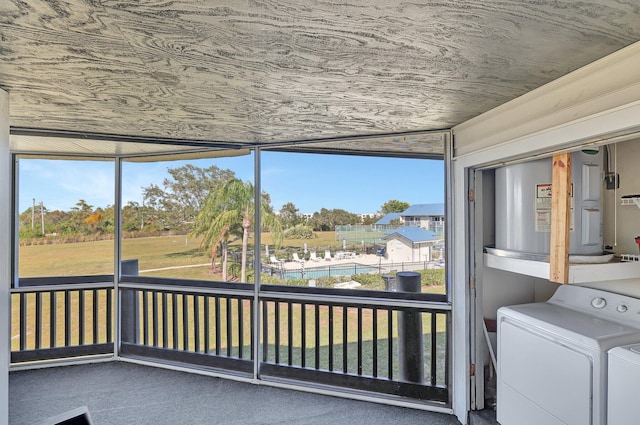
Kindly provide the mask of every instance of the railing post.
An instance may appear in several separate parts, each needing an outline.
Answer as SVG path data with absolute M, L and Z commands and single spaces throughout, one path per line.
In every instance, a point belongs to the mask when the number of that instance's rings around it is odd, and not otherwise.
M 385 284 L 385 290 L 387 291 L 394 292 L 397 290 L 396 285 L 396 277 L 392 274 L 384 274 L 383 273 L 382 278 Z
M 139 316 L 137 294 L 135 290 L 124 289 L 120 291 L 121 301 L 120 317 L 121 329 L 121 341 L 125 342 L 134 343 L 138 341 L 138 330 Z M 138 259 L 131 259 L 129 260 L 122 260 L 121 265 L 121 275 L 126 276 L 134 276 L 138 275 Z
M 398 345 L 399 367 L 399 378 L 404 381 L 420 383 L 424 383 L 424 363 L 423 338 L 421 314 L 419 311 L 398 311 Z M 398 272 L 395 279 L 397 292 L 421 293 L 420 274 L 416 272 Z

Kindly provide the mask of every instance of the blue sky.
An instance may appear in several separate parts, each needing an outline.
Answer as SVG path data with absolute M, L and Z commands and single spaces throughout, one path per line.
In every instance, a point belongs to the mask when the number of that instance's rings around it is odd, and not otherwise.
M 311 213 L 324 208 L 340 208 L 355 213 L 376 213 L 387 200 L 395 199 L 413 204 L 444 202 L 444 166 L 443 161 L 330 155 L 297 154 L 273 152 L 263 152 L 261 157 L 262 179 L 262 189 L 271 195 L 272 203 L 277 211 L 286 202 L 293 202 L 301 213 Z M 19 212 L 31 207 L 34 198 L 38 204 L 41 200 L 49 210 L 70 210 L 81 198 L 94 207 L 103 207 L 114 203 L 114 167 L 111 161 L 75 161 L 22 159 L 19 168 Z M 168 177 L 167 169 L 181 166 L 188 162 L 203 168 L 213 164 L 219 167 L 233 170 L 240 179 L 253 181 L 253 155 L 240 157 L 149 163 L 123 163 L 123 201 L 142 202 L 142 188 L 154 183 L 161 186 L 164 178 Z

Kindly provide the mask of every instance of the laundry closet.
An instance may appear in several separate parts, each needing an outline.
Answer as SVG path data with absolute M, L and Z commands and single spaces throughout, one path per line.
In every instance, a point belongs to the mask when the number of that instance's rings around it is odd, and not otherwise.
M 468 387 L 472 409 L 495 408 L 501 425 L 590 423 L 596 425 L 628 423 L 632 408 L 640 399 L 629 401 L 629 393 L 638 394 L 627 377 L 640 375 L 640 124 L 640 78 L 627 67 L 632 63 L 640 66 L 640 46 L 635 45 L 619 54 L 608 57 L 453 129 L 452 175 L 453 207 L 452 253 L 458 261 L 453 274 L 454 312 L 464 308 L 469 318 L 469 352 L 454 352 L 454 366 L 469 362 Z M 617 79 L 605 79 L 612 69 L 618 70 Z M 460 302 L 460 294 L 465 292 L 467 303 Z
M 635 172 L 634 162 L 640 157 L 640 142 L 632 140 L 616 144 L 576 150 L 569 154 L 571 171 L 567 217 L 569 246 L 566 285 L 554 282 L 550 253 L 552 216 L 559 214 L 551 202 L 552 163 L 559 160 L 555 156 L 503 165 L 499 167 L 476 171 L 476 177 L 482 184 L 482 211 L 476 213 L 483 223 L 482 282 L 482 333 L 487 351 L 483 352 L 484 397 L 487 405 L 492 407 L 497 403 L 498 420 L 505 425 L 547 423 L 552 424 L 607 423 L 607 410 L 609 383 L 607 373 L 608 351 L 614 348 L 640 343 L 640 251 L 635 237 L 640 236 L 640 173 Z M 580 352 L 589 341 L 593 339 L 590 349 Z M 539 303 L 517 308 L 500 307 Z M 632 357 L 633 351 L 626 350 L 626 357 Z M 632 367 L 624 375 L 634 372 Z

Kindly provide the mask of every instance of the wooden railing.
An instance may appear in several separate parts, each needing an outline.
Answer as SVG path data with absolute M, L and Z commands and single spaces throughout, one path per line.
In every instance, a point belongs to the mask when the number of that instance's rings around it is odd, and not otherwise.
M 258 295 L 260 344 L 259 358 L 255 358 L 256 331 L 255 290 L 252 284 L 188 281 L 127 275 L 119 285 L 120 338 L 118 352 L 120 356 L 254 377 L 257 369 L 259 379 L 295 381 L 429 401 L 449 405 L 448 374 L 448 336 L 450 329 L 450 310 L 444 295 L 263 285 Z M 12 362 L 17 363 L 114 352 L 113 285 L 102 282 L 97 276 L 92 282 L 75 283 L 68 280 L 52 280 L 49 285 L 31 286 L 26 280 L 23 287 L 13 290 L 13 323 Z
M 113 305 L 113 276 L 100 276 L 57 278 L 33 278 L 20 280 L 20 287 L 11 290 L 12 322 L 11 361 L 16 363 L 100 354 L 113 353 L 114 322 Z
M 189 286 L 184 286 L 186 281 L 166 280 L 152 284 L 148 278 L 132 278 L 133 282 L 121 284 L 122 308 L 122 339 L 120 349 L 120 355 L 153 358 L 164 361 L 203 366 L 221 370 L 253 373 L 253 284 L 227 284 L 188 282 Z
M 377 300 L 358 298 L 347 300 L 330 300 L 335 294 L 327 292 L 321 299 L 297 294 L 263 294 L 261 298 L 262 330 L 261 377 L 266 380 L 270 377 L 298 380 L 445 403 L 448 402 L 447 352 L 448 344 L 447 336 L 450 320 L 449 311 L 422 307 L 401 307 L 380 305 Z

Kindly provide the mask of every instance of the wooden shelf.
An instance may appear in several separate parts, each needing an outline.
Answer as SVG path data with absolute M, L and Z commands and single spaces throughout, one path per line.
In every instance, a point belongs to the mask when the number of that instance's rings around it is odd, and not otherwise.
M 575 284 L 592 282 L 618 280 L 636 278 L 640 278 L 640 262 L 633 261 L 629 262 L 612 261 L 612 262 L 600 264 L 570 264 L 568 283 Z M 549 279 L 550 268 L 550 264 L 547 262 L 519 259 L 484 253 L 484 262 L 486 267 L 497 269 L 544 279 Z

